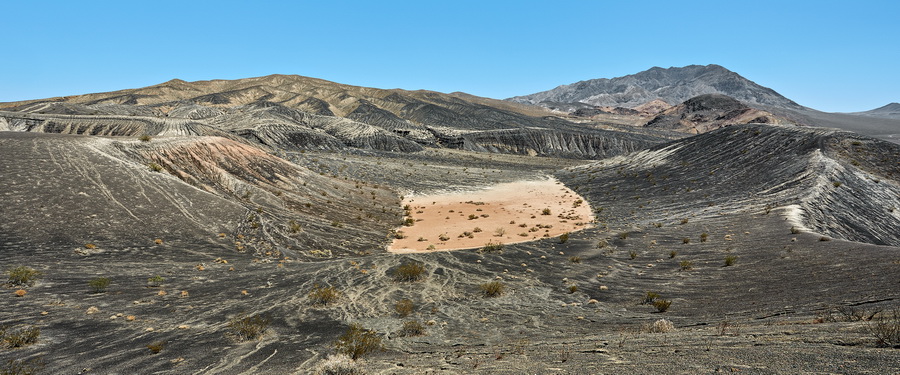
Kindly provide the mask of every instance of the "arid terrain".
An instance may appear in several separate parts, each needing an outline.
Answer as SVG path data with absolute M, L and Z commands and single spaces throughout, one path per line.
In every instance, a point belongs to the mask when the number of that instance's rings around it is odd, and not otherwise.
M 695 94 L 679 103 L 653 102 L 642 107 L 619 93 L 594 94 L 595 104 L 568 102 L 571 111 L 466 95 L 362 88 L 296 76 L 271 76 L 234 81 L 168 82 L 148 88 L 0 104 L 0 216 L 0 269 L 6 272 L 0 302 L 0 365 L 9 371 L 33 368 L 47 374 L 291 374 L 322 373 L 329 364 L 370 374 L 652 374 L 741 373 L 764 374 L 900 374 L 900 144 L 834 127 L 865 125 L 865 116 L 826 114 L 772 107 L 788 100 L 746 83 L 734 87 L 767 93 L 758 102 L 739 101 L 693 88 L 670 92 Z M 791 119 L 804 112 L 804 121 L 834 121 L 829 129 Z M 872 129 L 889 129 L 891 118 L 879 117 Z M 334 354 L 359 358 L 334 365 Z

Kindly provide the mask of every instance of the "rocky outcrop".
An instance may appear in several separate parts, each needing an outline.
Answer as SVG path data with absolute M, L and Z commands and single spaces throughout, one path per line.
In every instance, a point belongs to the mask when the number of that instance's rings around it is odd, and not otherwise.
M 706 94 L 692 98 L 677 106 L 667 109 L 646 123 L 646 127 L 672 130 L 689 133 L 697 134 L 735 124 L 760 123 L 768 123 L 775 124 L 785 122 L 771 113 L 751 108 L 732 98 L 721 94 Z

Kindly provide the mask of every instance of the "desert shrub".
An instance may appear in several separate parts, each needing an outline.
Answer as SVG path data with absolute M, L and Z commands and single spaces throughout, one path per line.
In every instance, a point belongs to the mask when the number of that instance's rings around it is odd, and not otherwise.
M 655 308 L 656 308 L 658 312 L 662 313 L 667 311 L 671 305 L 671 301 L 667 300 L 657 299 L 652 303 Z
M 351 359 L 348 355 L 342 354 L 338 354 L 334 355 L 330 355 L 316 366 L 314 372 L 315 375 L 360 375 L 365 373 L 359 368 L 359 364 Z
M 439 235 L 439 240 L 444 242 L 449 240 L 450 238 L 446 233 L 442 233 L 444 234 Z
M 843 184 L 841 182 L 837 181 L 836 181 L 832 183 L 835 188 L 839 187 Z
M 149 142 L 153 139 L 152 138 L 151 136 L 147 134 L 144 134 L 140 136 L 139 139 L 141 142 Z
M 503 243 L 489 241 L 486 245 L 479 250 L 479 252 L 484 253 L 501 253 L 504 247 Z
M 99 278 L 93 279 L 88 282 L 88 284 L 92 289 L 94 293 L 104 293 L 110 284 L 110 279 L 103 277 Z
M 161 285 L 165 280 L 164 278 L 159 275 L 155 276 L 147 279 L 149 285 L 153 287 L 157 287 Z
M 570 285 L 567 289 L 569 293 L 569 294 L 573 294 L 577 292 L 579 289 L 577 285 Z
M 338 352 L 346 355 L 355 360 L 369 353 L 382 349 L 382 338 L 376 331 L 365 329 L 360 324 L 354 323 L 348 327 L 346 332 L 338 338 L 334 344 L 335 348 Z
M 425 277 L 425 265 L 415 262 L 409 262 L 399 265 L 393 272 L 393 280 L 403 282 L 407 281 L 410 282 L 417 281 Z
M 790 230 L 791 234 L 797 234 L 801 233 L 801 231 L 798 227 L 794 226 L 792 226 Z
M 495 229 L 494 234 L 497 237 L 501 237 L 505 235 L 506 233 L 506 232 L 505 228 L 501 228 L 503 227 Z
M 0 367 L 0 375 L 34 375 L 40 373 L 46 365 L 40 357 L 27 360 L 19 360 L 9 359 L 3 367 Z
M 569 261 L 573 263 L 579 264 L 582 262 L 582 258 L 577 256 L 573 256 L 569 258 Z
M 731 255 L 724 257 L 724 262 L 725 266 L 730 266 L 734 265 L 738 257 Z
M 820 237 L 819 241 L 825 242 L 830 241 L 831 241 L 831 238 L 825 236 L 821 236 L 823 237 Z
M 608 241 L 605 239 L 602 239 L 598 240 L 597 248 L 600 249 L 604 248 L 608 246 Z
M 650 333 L 667 333 L 675 330 L 674 326 L 672 322 L 666 319 L 660 319 L 645 327 L 646 331 Z
M 690 270 L 693 268 L 693 262 L 685 260 L 679 263 L 681 270 L 685 271 Z
M 700 237 L 700 241 L 703 242 L 707 242 L 709 234 L 707 233 L 703 232 L 705 233 L 701 233 Z
M 163 350 L 165 345 L 165 342 L 159 341 L 160 342 L 156 342 L 149 344 L 145 345 L 153 354 L 157 354 Z
M 559 236 L 559 243 L 562 244 L 566 243 L 569 239 L 570 235 L 568 232 L 565 233 Z
M 396 303 L 394 307 L 396 311 L 400 317 L 404 317 L 408 316 L 413 312 L 414 308 L 414 303 L 409 299 L 402 299 Z
M 308 298 L 313 305 L 322 306 L 326 306 L 335 302 L 340 299 L 342 293 L 334 287 L 314 285 L 313 289 L 308 294 Z
M 290 220 L 288 224 L 290 232 L 293 233 L 299 233 L 301 230 L 301 225 L 294 220 Z
M 683 218 L 682 220 L 681 218 L 680 224 L 682 224 L 683 225 L 688 223 L 689 221 L 689 219 L 687 218 Z
M 415 223 L 415 219 L 411 217 L 406 217 L 408 218 L 404 219 L 403 225 L 406 226 L 413 226 Z
M 42 273 L 27 266 L 18 266 L 7 271 L 8 277 L 7 283 L 11 286 L 30 286 L 34 284 L 36 280 L 42 277 Z
M 876 346 L 885 347 L 900 347 L 900 308 L 894 308 L 892 311 L 880 313 L 867 322 L 866 329 L 867 333 L 874 337 Z
M 647 291 L 644 298 L 642 302 L 642 304 L 651 304 L 659 298 L 660 296 L 659 294 L 651 291 Z
M 619 238 L 623 240 L 629 239 L 628 238 L 630 234 L 629 232 L 622 232 L 619 234 Z
M 227 327 L 231 330 L 230 335 L 238 341 L 245 341 L 254 340 L 261 337 L 267 329 L 270 323 L 270 319 L 259 315 L 247 316 L 242 313 L 228 322 Z
M 634 259 L 638 256 L 638 252 L 634 250 L 630 250 L 629 253 L 630 259 Z
M 10 329 L 6 327 L 0 327 L 0 346 L 7 348 L 17 348 L 27 346 L 36 343 L 40 334 L 40 328 L 36 326 L 27 326 L 16 329 Z
M 551 215 L 551 210 L 548 208 L 544 208 L 541 213 L 543 215 Z
M 689 244 L 690 242 L 690 238 L 686 237 L 685 236 L 682 240 L 683 244 Z
M 478 232 L 482 232 L 482 229 L 479 227 L 475 227 L 473 230 L 473 232 L 478 233 Z
M 161 172 L 163 169 L 163 167 L 156 163 L 152 162 L 147 165 L 150 170 L 156 172 Z
M 499 281 L 492 281 L 480 285 L 480 289 L 484 297 L 496 297 L 502 295 L 506 291 L 506 286 L 503 282 Z
M 407 238 L 407 237 L 403 231 L 396 231 L 392 233 L 392 236 L 396 239 L 402 239 Z
M 407 321 L 402 325 L 401 329 L 397 332 L 399 336 L 404 337 L 422 336 L 426 334 L 426 329 L 422 324 L 414 320 L 410 320 L 412 321 Z
M 468 215 L 468 220 L 473 220 L 478 219 L 478 215 L 473 214 L 469 214 L 471 215 Z
M 677 256 L 677 251 L 673 250 L 669 252 L 669 258 L 673 258 Z

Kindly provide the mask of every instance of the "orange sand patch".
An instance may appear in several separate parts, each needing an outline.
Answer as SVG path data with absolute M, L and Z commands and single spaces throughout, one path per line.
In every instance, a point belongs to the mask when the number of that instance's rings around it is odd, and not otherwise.
M 413 225 L 396 228 L 407 237 L 394 240 L 388 248 L 389 253 L 407 253 L 478 248 L 490 242 L 508 244 L 537 240 L 587 228 L 593 220 L 592 211 L 584 199 L 554 179 L 539 181 L 527 181 L 499 184 L 483 190 L 456 193 L 407 197 L 402 204 L 409 207 L 409 215 L 414 221 Z M 549 209 L 550 215 L 544 214 L 544 209 Z

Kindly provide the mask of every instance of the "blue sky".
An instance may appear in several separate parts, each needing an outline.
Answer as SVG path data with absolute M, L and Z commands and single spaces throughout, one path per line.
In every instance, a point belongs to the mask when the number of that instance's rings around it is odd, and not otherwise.
M 861 111 L 900 101 L 900 2 L 894 1 L 540 1 L 221 1 L 34 1 L 8 0 L 3 2 L 4 19 L 0 24 L 0 102 L 107 91 L 148 86 L 176 78 L 187 80 L 233 79 L 274 74 L 299 74 L 347 84 L 382 88 L 426 89 L 444 92 L 461 91 L 496 99 L 528 94 L 587 79 L 628 75 L 656 66 L 664 67 L 716 63 L 804 105 L 826 111 Z

